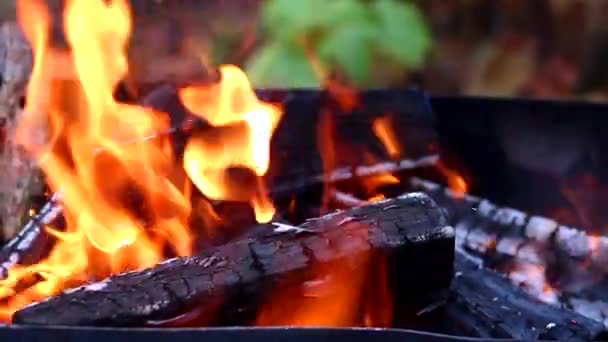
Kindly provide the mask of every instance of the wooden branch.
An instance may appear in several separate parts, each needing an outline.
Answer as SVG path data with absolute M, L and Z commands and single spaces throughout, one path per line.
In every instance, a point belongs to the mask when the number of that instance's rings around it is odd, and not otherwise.
M 358 267 L 352 264 L 353 258 L 368 253 L 386 256 L 390 283 L 395 290 L 394 300 L 405 305 L 447 288 L 451 280 L 453 263 L 453 229 L 447 225 L 441 210 L 426 195 L 414 193 L 310 220 L 298 227 L 270 223 L 262 234 L 232 242 L 222 246 L 212 248 L 197 256 L 171 259 L 149 269 L 117 275 L 100 282 L 74 289 L 23 308 L 14 315 L 12 322 L 26 324 L 133 326 L 143 325 L 147 322 L 170 319 L 193 309 L 217 304 L 218 300 L 235 308 L 249 307 L 263 296 L 266 289 L 290 279 L 302 280 L 301 276 L 314 265 L 339 262 L 342 267 Z
M 601 323 L 582 316 L 566 308 L 544 304 L 532 298 L 520 288 L 512 284 L 508 279 L 496 272 L 483 268 L 468 260 L 465 254 L 458 252 L 456 257 L 455 269 L 457 273 L 452 285 L 451 295 L 446 306 L 446 322 L 452 325 L 451 329 L 457 333 L 484 338 L 508 338 L 527 340 L 589 341 L 594 340 L 605 340 L 608 336 L 604 327 Z
M 3 246 L 0 250 L 0 280 L 6 277 L 9 269 L 16 264 L 21 264 L 26 265 L 38 262 L 47 254 L 49 245 L 51 245 L 48 233 L 44 230 L 44 226 L 51 223 L 59 217 L 62 211 L 62 207 L 58 202 L 58 196 L 53 196 L 38 212 L 37 214 L 30 218 L 16 236 Z

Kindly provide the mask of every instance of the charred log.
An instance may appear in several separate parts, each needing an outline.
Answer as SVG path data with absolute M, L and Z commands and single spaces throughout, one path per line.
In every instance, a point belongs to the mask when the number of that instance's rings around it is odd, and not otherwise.
M 453 263 L 453 229 L 448 226 L 440 209 L 425 195 L 417 193 L 312 219 L 297 227 L 270 223 L 262 233 L 210 249 L 197 256 L 172 259 L 149 269 L 117 275 L 100 282 L 70 290 L 41 302 L 26 307 L 15 313 L 13 319 L 14 323 L 33 324 L 130 326 L 143 325 L 147 322 L 170 319 L 197 308 L 216 306 L 218 302 L 238 309 L 250 307 L 272 286 L 287 279 L 303 279 L 298 276 L 314 265 L 337 262 L 343 267 L 358 267 L 349 263 L 353 257 L 367 253 L 382 255 L 386 260 L 391 288 L 395 289 L 395 302 L 415 305 L 417 300 L 446 290 L 451 280 Z M 418 281 L 410 281 L 414 275 Z
M 56 220 L 60 215 L 62 208 L 57 200 L 57 196 L 48 201 L 37 214 L 30 218 L 17 235 L 7 243 L 0 250 L 0 279 L 6 277 L 9 269 L 16 264 L 29 264 L 38 262 L 46 253 L 47 248 L 51 243 L 48 235 L 44 229 L 44 225 L 48 224 Z
M 411 181 L 413 189 L 425 191 L 446 211 L 449 221 L 455 228 L 456 246 L 475 258 L 486 267 L 498 270 L 504 274 L 515 284 L 537 299 L 572 310 L 579 314 L 602 323 L 608 328 L 608 303 L 605 302 L 608 249 L 608 238 L 604 236 L 594 236 L 578 229 L 562 225 L 550 218 L 528 214 L 512 208 L 498 206 L 487 200 L 464 194 L 458 194 L 429 181 L 414 179 Z
M 578 341 L 605 340 L 608 336 L 604 327 L 601 323 L 582 316 L 570 310 L 536 301 L 521 289 L 514 285 L 505 277 L 493 271 L 480 267 L 473 262 L 469 261 L 464 253 L 457 253 L 455 266 L 456 276 L 453 281 L 451 294 L 446 307 L 447 322 L 453 324 L 452 329 L 458 332 L 482 338 L 495 338 L 499 337 L 526 340 L 545 340 Z

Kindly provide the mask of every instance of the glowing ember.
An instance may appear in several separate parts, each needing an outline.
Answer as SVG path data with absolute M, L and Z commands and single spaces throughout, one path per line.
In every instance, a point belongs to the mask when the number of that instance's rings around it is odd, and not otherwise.
M 50 19 L 44 1 L 22 0 L 18 2 L 18 17 L 35 54 L 35 64 L 28 89 L 27 103 L 18 134 L 21 143 L 38 161 L 52 190 L 60 193 L 64 208 L 65 229 L 46 228 L 57 241 L 47 257 L 38 264 L 10 268 L 7 279 L 0 280 L 0 320 L 8 321 L 14 311 L 25 305 L 88 281 L 106 277 L 113 273 L 150 266 L 166 258 L 166 253 L 179 256 L 191 254 L 191 234 L 187 224 L 192 210 L 189 191 L 191 184 L 174 176 L 181 167 L 174 159 L 168 141 L 144 139 L 168 128 L 168 115 L 137 106 L 120 103 L 113 98 L 114 89 L 127 74 L 126 46 L 131 32 L 131 15 L 127 0 L 69 0 L 65 1 L 64 24 L 65 35 L 71 48 L 71 58 L 77 79 L 60 81 L 53 78 L 56 54 L 49 45 Z M 259 221 L 268 221 L 275 212 L 259 177 L 252 187 L 230 185 L 224 174 L 229 167 L 240 166 L 251 170 L 258 176 L 264 175 L 269 165 L 269 142 L 281 115 L 279 109 L 257 101 L 244 74 L 234 66 L 222 67 L 223 80 L 216 86 L 183 89 L 180 95 L 186 106 L 222 130 L 207 136 L 195 136 L 187 145 L 184 166 L 189 176 L 208 198 L 251 201 Z M 46 119 L 52 124 L 49 141 L 31 141 L 32 133 Z M 195 204 L 212 223 L 218 220 L 208 202 Z M 131 195 L 137 196 L 137 209 L 132 202 Z

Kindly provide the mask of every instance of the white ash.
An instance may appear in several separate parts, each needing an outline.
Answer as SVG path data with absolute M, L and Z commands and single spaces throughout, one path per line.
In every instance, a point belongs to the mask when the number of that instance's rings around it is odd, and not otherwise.
M 545 276 L 544 268 L 538 266 L 522 264 L 523 265 L 518 265 L 509 273 L 508 278 L 515 284 L 522 287 L 527 292 L 544 303 L 555 304 L 559 303 L 559 298 L 558 294 L 555 290 L 546 287 L 547 282 Z
M 345 217 L 337 223 L 337 226 L 341 226 L 347 223 L 352 222 L 357 220 L 357 219 L 353 217 L 348 216 L 346 217 Z
M 436 183 L 421 179 L 422 178 L 420 178 L 415 177 L 411 179 L 410 184 L 414 187 L 418 188 L 425 191 L 431 191 L 436 190 L 440 188 L 440 185 Z
M 21 251 L 27 250 L 31 245 L 40 232 L 41 228 L 40 227 L 36 227 L 35 229 L 30 232 L 27 233 L 17 246 L 17 249 Z
M 517 256 L 520 260 L 528 262 L 533 264 L 540 265 L 544 264 L 544 259 L 540 250 L 539 251 L 539 246 L 529 243 L 530 244 L 525 244 L 519 248 L 517 252 Z
M 485 254 L 490 246 L 495 240 L 496 236 L 485 231 L 480 229 L 476 229 L 471 231 L 470 231 L 466 238 L 466 243 L 467 247 L 471 248 L 481 253 Z
M 17 253 L 11 253 L 9 256 L 8 260 L 4 262 L 1 264 L 0 265 L 2 268 L 7 270 L 16 264 L 19 260 L 19 254 Z
M 455 234 L 455 243 L 458 245 L 463 245 L 466 241 L 467 236 L 469 232 L 469 225 L 466 223 L 460 222 L 456 225 Z
M 105 280 L 88 285 L 83 288 L 86 291 L 98 291 L 102 290 L 108 286 L 109 280 L 110 279 L 105 279 Z
M 140 312 L 144 315 L 146 315 L 150 314 L 155 311 L 157 311 L 161 309 L 168 304 L 169 304 L 169 301 L 163 300 L 150 305 L 148 305 L 142 306 L 138 308 Z
M 174 262 L 179 259 L 176 257 L 168 259 L 167 259 L 159 263 L 158 264 L 158 265 L 162 265 Z M 190 258 L 187 258 L 186 261 L 187 262 Z
M 273 231 L 276 233 L 282 233 L 293 232 L 297 234 L 305 232 L 312 232 L 314 231 L 308 229 L 302 228 L 295 226 L 281 223 L 273 222 L 272 225 L 276 227 Z
M 583 257 L 587 256 L 590 252 L 589 244 L 588 239 L 585 233 L 576 229 L 569 227 L 563 226 L 559 226 L 558 229 L 556 242 L 560 248 L 564 249 L 570 256 L 575 257 Z
M 355 169 L 355 174 L 359 176 L 364 176 L 386 172 L 391 172 L 395 171 L 398 167 L 396 163 L 390 162 L 386 162 L 368 166 L 360 166 Z
M 485 200 L 481 200 L 477 208 L 478 213 L 483 216 L 488 217 L 490 217 L 492 213 L 496 210 L 496 206 L 489 201 Z
M 592 301 L 583 299 L 575 298 L 569 298 L 569 306 L 576 312 L 584 316 L 602 323 L 608 328 L 608 303 L 601 301 Z
M 350 168 L 340 168 L 331 172 L 327 177 L 323 176 L 322 177 L 324 180 L 329 181 L 336 181 L 348 179 L 352 178 L 352 173 Z
M 42 215 L 41 220 L 40 222 L 44 225 L 50 224 L 52 222 L 61 214 L 63 210 L 62 206 L 55 202 L 50 202 L 50 208 Z
M 522 244 L 523 243 L 521 239 L 507 237 L 499 239 L 496 246 L 496 250 L 501 254 L 513 256 L 517 255 L 518 250 Z
M 559 224 L 555 221 L 544 217 L 536 216 L 532 216 L 529 221 L 525 229 L 526 236 L 530 238 L 535 239 L 539 241 L 547 241 L 555 231 Z
M 498 208 L 494 214 L 493 219 L 504 225 L 513 225 L 522 226 L 526 223 L 527 216 L 524 212 L 511 208 L 505 207 L 501 207 L 503 208 Z

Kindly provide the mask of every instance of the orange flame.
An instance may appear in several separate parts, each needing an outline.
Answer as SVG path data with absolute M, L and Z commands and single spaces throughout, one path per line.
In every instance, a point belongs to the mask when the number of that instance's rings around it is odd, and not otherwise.
M 400 156 L 401 154 L 399 143 L 395 135 L 392 125 L 390 117 L 386 115 L 386 117 L 379 118 L 373 121 L 372 126 L 373 131 L 378 138 L 383 144 L 386 150 L 390 157 L 395 158 Z
M 440 162 L 436 166 L 438 170 L 442 173 L 447 180 L 448 186 L 449 188 L 458 194 L 463 195 L 469 191 L 469 187 L 467 183 L 461 174 L 457 171 L 449 168 L 444 164 Z
M 267 222 L 272 219 L 275 209 L 267 196 L 264 184 L 259 177 L 264 175 L 269 168 L 270 141 L 281 117 L 281 111 L 272 105 L 261 102 L 257 99 L 245 74 L 235 66 L 223 66 L 221 70 L 222 82 L 211 86 L 194 86 L 185 88 L 180 91 L 180 98 L 186 107 L 219 129 L 207 134 L 200 134 L 189 141 L 184 152 L 184 168 L 199 190 L 208 197 L 215 200 L 225 200 L 248 201 L 253 205 L 257 222 Z M 231 167 L 244 167 L 253 171 L 257 177 L 255 184 L 248 184 L 244 187 L 230 178 L 226 172 Z
M 64 14 L 64 27 L 77 80 L 61 81 L 52 78 L 58 55 L 49 46 L 50 17 L 43 1 L 20 0 L 18 4 L 18 17 L 35 52 L 35 63 L 28 89 L 28 101 L 18 133 L 21 143 L 37 158 L 51 188 L 61 194 L 66 222 L 65 230 L 46 228 L 58 240 L 47 257 L 38 264 L 11 268 L 6 279 L 0 281 L 0 319 L 6 321 L 18 308 L 67 288 L 117 272 L 150 266 L 163 260 L 168 246 L 174 255 L 191 255 L 192 237 L 187 225 L 192 209 L 189 201 L 191 184 L 175 175 L 180 173 L 167 141 L 146 139 L 168 128 L 168 116 L 142 107 L 116 102 L 113 96 L 116 86 L 127 74 L 126 46 L 131 32 L 131 15 L 127 0 L 67 0 Z M 260 178 L 269 168 L 269 142 L 281 116 L 280 109 L 257 100 L 245 75 L 236 67 L 226 66 L 221 69 L 223 78 L 220 84 L 207 87 L 190 87 L 181 90 L 180 97 L 187 107 L 218 128 L 193 137 L 187 144 L 183 167 L 195 184 L 208 198 L 251 201 L 259 222 L 271 220 L 274 210 Z M 252 186 L 241 187 L 225 175 L 228 167 L 241 166 L 252 170 L 257 178 Z M 212 228 L 220 221 L 209 203 L 200 200 L 195 207 Z M 40 122 L 49 121 L 48 141 L 33 141 L 34 130 L 41 130 Z M 137 207 L 130 196 L 137 197 Z
M 257 316 L 256 325 L 263 326 L 323 326 L 342 327 L 353 326 L 386 327 L 391 324 L 393 310 L 389 292 L 384 258 L 376 258 L 368 253 L 358 254 L 339 261 L 322 264 L 314 264 L 303 276 L 309 279 L 300 285 L 300 281 L 296 282 L 298 286 L 281 284 L 271 292 L 270 298 L 262 305 Z M 367 239 L 367 226 L 357 223 L 351 223 L 347 229 L 355 235 L 347 237 L 360 236 Z M 301 279 L 300 275 L 295 278 Z M 285 283 L 290 282 L 287 278 Z

